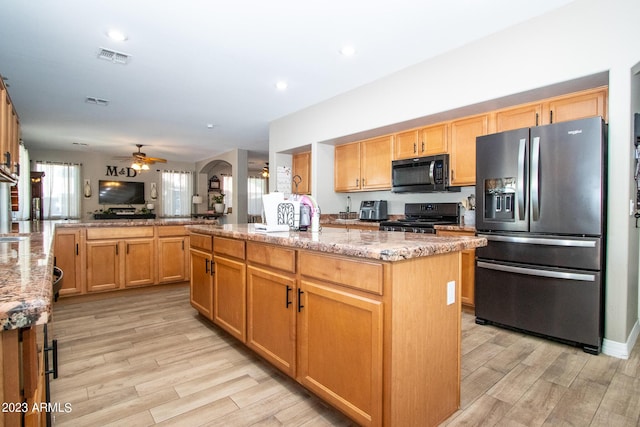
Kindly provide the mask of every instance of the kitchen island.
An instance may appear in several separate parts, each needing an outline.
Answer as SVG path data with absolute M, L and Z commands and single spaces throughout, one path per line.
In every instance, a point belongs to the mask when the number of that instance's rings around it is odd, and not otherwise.
M 218 226 L 189 225 L 191 248 L 191 303 L 199 312 L 273 365 L 361 425 L 412 426 L 437 425 L 458 409 L 460 401 L 460 301 L 461 251 L 486 245 L 486 239 L 473 237 L 439 237 L 421 234 L 326 228 L 321 233 L 299 232 L 261 233 L 250 224 Z

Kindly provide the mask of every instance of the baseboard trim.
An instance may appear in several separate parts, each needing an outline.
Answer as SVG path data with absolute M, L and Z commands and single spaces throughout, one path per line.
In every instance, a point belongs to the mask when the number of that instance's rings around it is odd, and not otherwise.
M 610 356 L 625 359 L 629 358 L 632 350 L 635 345 L 640 334 L 640 324 L 636 321 L 628 338 L 626 342 L 618 342 L 610 340 L 605 339 L 603 340 L 602 353 Z

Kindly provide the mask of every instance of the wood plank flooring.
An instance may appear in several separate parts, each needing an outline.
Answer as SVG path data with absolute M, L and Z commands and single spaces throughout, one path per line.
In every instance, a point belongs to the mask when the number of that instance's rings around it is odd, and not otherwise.
M 71 412 L 55 412 L 54 426 L 148 426 L 153 425 L 210 426 L 351 426 L 352 422 L 263 361 L 196 313 L 189 303 L 188 287 L 171 287 L 117 295 L 106 298 L 62 299 L 55 305 L 51 335 L 59 341 L 59 377 L 51 382 L 51 401 L 71 404 Z M 476 325 L 471 314 L 463 313 L 461 409 L 443 424 L 449 426 L 475 425 L 502 426 L 572 425 L 577 426 L 638 426 L 640 419 L 640 348 L 636 347 L 628 361 L 602 355 L 592 356 L 570 346 L 493 327 Z

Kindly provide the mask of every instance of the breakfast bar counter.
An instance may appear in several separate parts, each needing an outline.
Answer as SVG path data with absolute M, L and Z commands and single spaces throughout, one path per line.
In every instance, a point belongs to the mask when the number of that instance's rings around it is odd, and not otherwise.
M 254 224 L 213 226 L 189 224 L 191 261 L 191 304 L 202 316 L 221 328 L 278 369 L 363 426 L 436 426 L 455 412 L 460 405 L 461 255 L 463 251 L 486 245 L 486 239 L 473 236 L 443 237 L 422 234 L 325 227 L 318 233 L 292 231 L 267 233 L 256 230 Z

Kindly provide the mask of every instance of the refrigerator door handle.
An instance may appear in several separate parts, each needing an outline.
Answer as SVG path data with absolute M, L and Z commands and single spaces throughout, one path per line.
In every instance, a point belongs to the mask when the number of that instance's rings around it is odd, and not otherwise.
M 533 222 L 539 220 L 540 207 L 539 204 L 539 176 L 540 154 L 540 136 L 532 138 L 532 147 L 531 154 L 532 158 L 531 165 L 531 196 L 532 218 Z
M 592 248 L 596 247 L 596 240 L 578 240 L 570 239 L 548 238 L 523 237 L 515 236 L 489 235 L 478 233 L 477 237 L 484 237 L 489 241 L 493 241 L 509 243 L 516 243 L 553 246 L 573 247 Z
M 592 274 L 586 274 L 557 271 L 538 269 L 527 268 L 507 265 L 488 263 L 489 262 L 477 261 L 477 267 L 499 271 L 519 274 L 533 276 L 561 279 L 580 281 L 587 281 L 594 282 L 596 277 Z
M 519 142 L 518 159 L 518 174 L 517 178 L 518 198 L 518 213 L 520 221 L 525 219 L 525 178 L 524 174 L 525 166 L 525 155 L 526 139 L 522 138 Z

